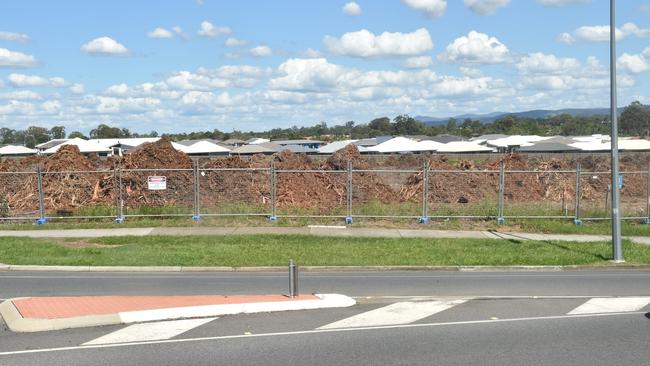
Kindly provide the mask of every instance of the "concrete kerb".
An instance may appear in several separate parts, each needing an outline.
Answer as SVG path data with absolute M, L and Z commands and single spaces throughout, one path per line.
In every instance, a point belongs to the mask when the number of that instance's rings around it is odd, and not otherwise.
M 279 301 L 233 304 L 193 306 L 147 310 L 131 311 L 116 313 L 53 319 L 43 319 L 23 318 L 12 302 L 14 299 L 6 300 L 0 304 L 0 314 L 11 331 L 18 332 L 33 332 L 59 330 L 65 329 L 146 322 L 213 317 L 229 315 L 274 312 L 334 308 L 349 307 L 356 304 L 356 300 L 344 295 L 336 294 L 315 294 L 319 299 L 313 300 Z
M 549 272 L 572 271 L 599 271 L 622 270 L 641 270 L 646 271 L 650 270 L 650 264 L 632 264 L 624 263 L 622 264 L 590 265 L 576 265 L 558 266 L 554 265 L 526 266 L 401 266 L 300 266 L 300 272 L 396 272 L 400 271 L 459 272 Z M 220 272 L 225 273 L 239 272 L 244 273 L 265 273 L 278 272 L 283 273 L 287 271 L 287 266 L 243 267 L 185 267 L 179 266 L 157 267 L 111 266 L 53 266 L 31 265 L 0 265 L 0 271 L 29 272 L 91 272 L 140 273 L 216 273 Z

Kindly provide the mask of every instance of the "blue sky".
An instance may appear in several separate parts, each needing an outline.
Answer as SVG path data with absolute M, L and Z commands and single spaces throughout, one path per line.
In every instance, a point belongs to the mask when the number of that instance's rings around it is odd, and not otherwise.
M 101 122 L 137 131 L 254 130 L 314 124 L 325 120 L 329 125 L 349 121 L 366 122 L 378 116 L 414 115 L 447 116 L 470 113 L 575 107 L 606 107 L 609 103 L 608 59 L 609 0 L 374 0 L 340 1 L 330 0 L 224 1 L 220 0 L 60 1 L 24 0 L 0 4 L 3 20 L 0 30 L 0 127 L 12 127 L 65 125 L 67 129 L 87 131 Z M 650 0 L 617 1 L 620 106 L 638 100 L 650 105 Z

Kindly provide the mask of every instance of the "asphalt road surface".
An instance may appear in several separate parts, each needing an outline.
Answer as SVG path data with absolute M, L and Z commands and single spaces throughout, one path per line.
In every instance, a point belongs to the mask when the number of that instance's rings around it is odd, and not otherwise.
M 373 272 L 351 273 L 301 273 L 300 281 L 301 292 L 340 293 L 356 297 L 360 304 L 349 308 L 231 316 L 183 323 L 164 322 L 127 326 L 111 326 L 27 334 L 0 331 L 0 365 L 213 365 L 217 364 L 250 365 L 519 365 L 635 365 L 650 364 L 650 271 L 624 272 L 482 272 Z M 287 292 L 287 275 L 282 273 L 188 273 L 168 274 L 0 272 L 0 297 L 104 294 L 230 294 Z

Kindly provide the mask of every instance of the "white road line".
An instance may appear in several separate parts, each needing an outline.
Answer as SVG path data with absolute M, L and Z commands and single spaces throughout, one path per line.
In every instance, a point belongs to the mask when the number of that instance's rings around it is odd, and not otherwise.
M 388 325 L 408 324 L 435 314 L 448 309 L 466 301 L 464 300 L 453 300 L 451 301 L 434 301 L 412 302 L 399 302 L 370 311 L 366 312 L 322 326 L 317 329 L 326 329 L 349 328 L 366 327 Z
M 163 340 L 172 338 L 218 318 L 207 318 L 205 319 L 196 319 L 169 321 L 155 322 L 151 323 L 135 324 L 95 339 L 85 343 L 82 345 L 95 345 L 138 342 L 147 341 Z
M 593 298 L 568 313 L 569 315 L 584 314 L 609 313 L 639 311 L 650 303 L 650 297 L 619 297 L 617 298 Z
M 517 322 L 536 321 L 569 320 L 575 319 L 618 316 L 642 315 L 646 312 L 627 312 L 625 313 L 591 314 L 538 317 L 468 321 L 433 323 L 411 324 L 356 328 L 334 329 L 322 329 L 299 331 L 254 334 L 246 335 L 216 336 L 211 337 L 175 339 L 102 345 L 77 346 L 71 347 L 50 348 L 15 351 L 0 352 L 0 356 L 58 352 L 84 350 L 124 347 L 147 345 L 188 343 L 253 338 L 262 338 L 278 336 L 290 336 L 345 332 L 356 332 L 381 330 L 417 328 L 429 328 L 449 326 L 466 326 L 488 324 L 511 323 Z

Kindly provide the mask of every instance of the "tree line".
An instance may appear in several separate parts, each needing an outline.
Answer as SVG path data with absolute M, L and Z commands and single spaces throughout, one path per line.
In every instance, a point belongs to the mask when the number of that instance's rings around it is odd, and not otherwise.
M 575 135 L 610 134 L 609 116 L 599 116 L 579 117 L 565 114 L 544 118 L 524 118 L 510 115 L 498 119 L 491 123 L 482 123 L 478 120 L 466 119 L 462 121 L 451 118 L 446 123 L 434 125 L 425 124 L 407 115 L 400 115 L 391 120 L 387 117 L 376 118 L 369 122 L 361 124 L 351 121 L 341 125 L 329 126 L 324 122 L 308 127 L 277 128 L 262 132 L 244 132 L 240 131 L 224 132 L 218 130 L 167 134 L 161 135 L 176 141 L 190 139 L 214 139 L 223 141 L 231 138 L 244 139 L 259 137 L 273 139 L 292 139 L 313 138 L 325 140 L 352 139 L 390 135 L 421 135 L 434 136 L 442 134 L 451 134 L 469 138 L 486 134 L 527 135 L 538 135 L 545 136 L 562 135 L 566 136 Z M 0 129 L 0 145 L 17 144 L 33 147 L 38 144 L 54 139 L 66 138 L 66 130 L 64 126 L 56 126 L 49 128 L 31 126 L 24 130 L 15 130 L 4 127 Z M 628 105 L 620 115 L 620 135 L 625 136 L 650 136 L 650 108 L 637 101 Z M 68 134 L 67 138 L 117 138 L 140 137 L 159 137 L 159 133 L 155 131 L 143 134 L 132 132 L 126 128 L 112 127 L 101 123 L 86 136 L 77 130 Z

